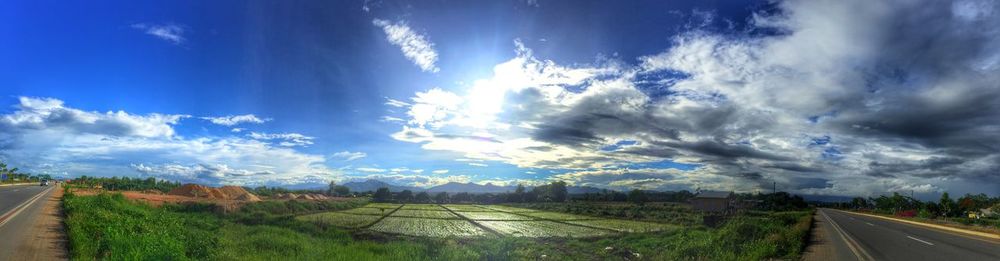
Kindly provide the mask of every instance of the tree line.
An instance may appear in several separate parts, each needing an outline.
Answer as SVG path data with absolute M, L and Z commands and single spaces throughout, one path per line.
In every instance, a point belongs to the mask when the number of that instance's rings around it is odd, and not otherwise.
M 8 183 L 26 181 L 33 182 L 37 182 L 43 180 L 50 180 L 53 178 L 47 174 L 33 175 L 29 173 L 22 173 L 19 168 L 15 167 L 9 167 L 5 162 L 0 162 L 0 183 Z
M 84 175 L 74 180 L 69 184 L 73 186 L 94 187 L 100 187 L 107 190 L 114 191 L 122 191 L 129 190 L 133 191 L 156 190 L 166 193 L 175 188 L 181 186 L 181 183 L 175 181 L 159 180 L 153 177 L 143 178 L 115 177 L 89 177 Z
M 970 212 L 974 213 L 978 212 L 982 209 L 992 208 L 996 211 L 1000 211 L 1000 197 L 990 197 L 984 193 L 976 194 L 967 194 L 957 199 L 952 199 L 949 193 L 944 192 L 937 201 L 921 201 L 914 198 L 897 193 L 894 193 L 890 196 L 884 195 L 866 198 L 862 197 L 855 197 L 849 202 L 843 203 L 839 203 L 837 207 L 872 211 L 889 214 L 894 214 L 904 216 L 914 216 L 926 218 L 934 218 L 967 217 Z

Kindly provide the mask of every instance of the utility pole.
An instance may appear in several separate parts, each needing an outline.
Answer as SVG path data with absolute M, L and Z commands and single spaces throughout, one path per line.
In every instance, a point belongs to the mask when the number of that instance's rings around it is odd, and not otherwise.
M 776 181 L 773 181 L 772 190 L 772 194 L 776 194 Z

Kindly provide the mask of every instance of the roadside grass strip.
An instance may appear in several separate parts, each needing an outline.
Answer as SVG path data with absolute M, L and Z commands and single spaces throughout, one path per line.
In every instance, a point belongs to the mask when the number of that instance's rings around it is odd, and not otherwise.
M 486 208 L 475 205 L 463 205 L 447 204 L 442 206 L 450 210 L 458 212 L 492 212 L 497 210 L 495 210 Z
M 495 205 L 480 205 L 478 206 L 494 210 L 506 212 L 520 213 L 527 212 L 539 212 L 539 210 L 523 208 L 511 207 L 507 206 Z
M 597 219 L 599 218 L 586 216 L 570 214 L 565 213 L 549 212 L 523 212 L 517 214 L 524 215 L 539 218 L 546 219 L 563 221 L 574 220 L 590 220 Z
M 360 207 L 362 208 L 357 208 L 340 211 L 338 212 L 342 213 L 355 214 L 364 215 L 371 215 L 380 216 L 388 214 L 395 208 L 384 208 L 364 207 Z
M 430 210 L 445 211 L 447 210 L 437 205 L 431 204 L 407 204 L 402 207 L 402 210 Z
M 609 235 L 613 232 L 604 230 L 566 224 L 549 221 L 478 221 L 476 222 L 504 235 L 519 237 L 592 237 Z
M 456 213 L 469 219 L 478 221 L 483 220 L 515 221 L 518 220 L 536 220 L 530 217 L 510 213 L 498 212 L 456 212 Z
M 491 236 L 490 233 L 480 228 L 465 220 L 437 219 L 398 217 L 387 217 L 377 223 L 369 228 L 370 230 L 387 233 L 415 236 L 440 237 L 476 237 Z
M 299 220 L 331 225 L 339 227 L 350 228 L 360 228 L 372 224 L 380 218 L 379 216 L 371 215 L 363 215 L 347 214 L 335 212 L 328 212 L 326 213 L 322 213 L 306 215 L 297 217 Z
M 426 218 L 449 219 L 458 219 L 459 217 L 455 215 L 448 211 L 442 210 L 443 211 L 431 210 L 423 210 L 405 209 L 405 205 L 403 209 L 398 210 L 391 215 L 391 217 L 405 217 Z
M 649 222 L 626 220 L 604 219 L 600 219 L 596 220 L 576 220 L 564 221 L 568 223 L 590 227 L 594 227 L 613 230 L 621 232 L 638 233 L 674 230 L 679 228 L 679 226 L 673 225 Z

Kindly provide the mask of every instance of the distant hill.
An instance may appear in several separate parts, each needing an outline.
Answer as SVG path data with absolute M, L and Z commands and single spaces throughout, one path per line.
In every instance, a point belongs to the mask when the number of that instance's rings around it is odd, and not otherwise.
M 406 186 L 400 186 L 394 185 L 384 182 L 372 179 L 362 181 L 355 181 L 342 184 L 342 185 L 347 187 L 353 192 L 362 192 L 375 191 L 383 187 L 387 187 L 390 191 L 395 192 L 399 192 L 404 190 L 419 191 L 424 190 L 418 188 Z

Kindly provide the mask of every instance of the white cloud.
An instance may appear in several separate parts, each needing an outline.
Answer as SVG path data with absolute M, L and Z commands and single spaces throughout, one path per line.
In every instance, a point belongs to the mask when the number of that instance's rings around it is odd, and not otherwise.
M 143 31 L 145 33 L 177 45 L 184 43 L 186 40 L 183 35 L 185 31 L 184 27 L 176 24 L 155 24 L 138 23 L 130 25 L 132 28 Z
M 394 23 L 384 20 L 378 19 L 374 19 L 373 24 L 383 29 L 386 35 L 387 40 L 400 48 L 404 55 L 424 71 L 435 73 L 439 71 L 435 64 L 438 59 L 438 55 L 434 48 L 434 44 L 429 41 L 425 36 L 418 33 L 411 29 L 406 23 L 401 21 Z
M 233 128 L 232 127 L 231 132 L 237 133 L 247 130 L 243 128 Z
M 313 144 L 314 137 L 308 136 L 303 135 L 298 133 L 268 133 L 251 132 L 247 136 L 253 139 L 258 140 L 264 140 L 268 141 L 273 140 L 279 140 L 279 145 L 287 147 L 298 146 L 302 146 L 309 145 Z
M 572 68 L 536 58 L 518 40 L 516 57 L 493 67 L 493 76 L 475 81 L 463 91 L 435 87 L 416 92 L 410 103 L 390 105 L 409 110 L 396 116 L 408 121 L 391 138 L 419 144 L 424 150 L 456 152 L 466 159 L 498 161 L 524 168 L 594 170 L 619 169 L 630 164 L 669 161 L 699 165 L 697 178 L 684 175 L 614 174 L 604 170 L 602 184 L 641 187 L 729 187 L 748 192 L 772 180 L 792 191 L 826 194 L 861 194 L 865 192 L 908 189 L 927 192 L 953 187 L 969 189 L 979 183 L 998 183 L 995 171 L 1000 154 L 980 146 L 1000 138 L 995 120 L 1000 94 L 996 88 L 1000 38 L 987 24 L 996 23 L 1000 18 L 975 10 L 999 10 L 992 2 L 888 1 L 873 5 L 860 1 L 786 1 L 777 6 L 783 11 L 755 14 L 749 26 L 783 32 L 775 36 L 746 36 L 741 29 L 725 34 L 697 28 L 677 35 L 672 46 L 661 53 L 640 58 L 636 67 L 612 60 Z M 632 145 L 603 150 L 622 141 L 635 141 Z M 879 180 L 902 180 L 903 184 L 880 183 Z M 701 19 L 712 19 L 712 15 L 700 14 Z M 995 188 L 980 189 L 1000 193 Z
M 431 172 L 434 174 L 445 174 L 449 172 L 451 170 L 445 169 L 441 169 L 439 170 L 435 170 Z
M 233 115 L 217 117 L 201 117 L 201 119 L 208 120 L 215 124 L 226 126 L 234 126 L 243 123 L 250 123 L 259 124 L 273 120 L 269 118 L 260 118 L 253 114 L 246 114 L 244 115 Z
M 154 113 L 143 116 L 131 114 L 123 111 L 101 113 L 65 107 L 62 100 L 47 98 L 19 97 L 19 103 L 16 107 L 17 111 L 0 117 L 0 126 L 10 132 L 37 130 L 65 131 L 72 133 L 82 133 L 120 137 L 172 137 L 175 133 L 173 128 L 180 120 L 189 116 L 176 114 L 172 115 Z
M 365 167 L 361 167 L 359 168 L 355 168 L 356 170 L 364 172 L 375 173 L 379 173 L 386 172 L 386 170 L 385 169 L 375 168 Z
M 469 163 L 467 164 L 471 166 L 482 167 L 488 167 L 488 165 L 487 164 L 479 163 Z
M 21 97 L 15 111 L 0 116 L 0 157 L 7 163 L 21 167 L 24 171 L 38 174 L 106 176 L 136 175 L 162 178 L 186 182 L 196 182 L 211 185 L 225 184 L 248 185 L 275 185 L 298 184 L 309 182 L 320 184 L 341 177 L 341 173 L 324 167 L 325 157 L 306 153 L 239 136 L 186 138 L 175 134 L 174 126 L 187 116 L 160 114 L 137 115 L 121 111 L 104 113 L 85 111 L 67 106 L 60 100 L 48 98 L 33 98 Z
M 352 161 L 358 159 L 363 158 L 367 156 L 367 154 L 363 152 L 358 152 L 342 151 L 340 152 L 334 153 L 332 156 L 335 158 L 343 159 L 341 160 L 346 161 Z

